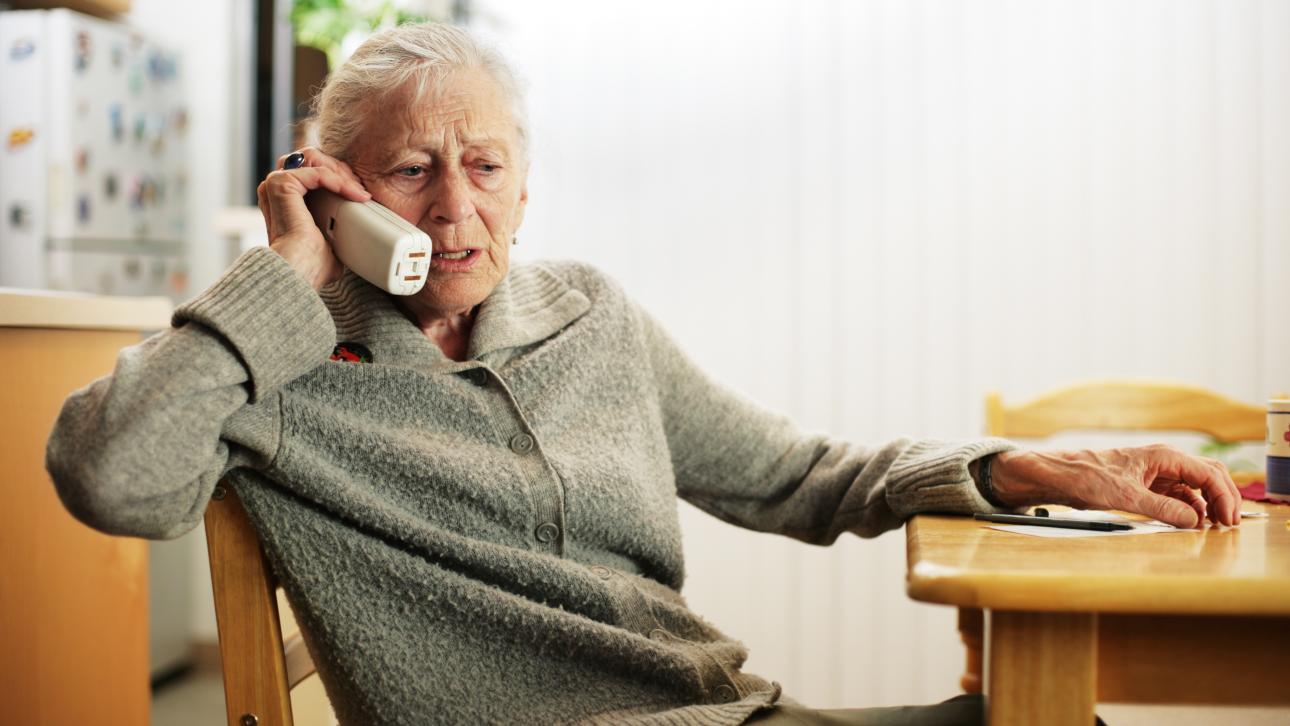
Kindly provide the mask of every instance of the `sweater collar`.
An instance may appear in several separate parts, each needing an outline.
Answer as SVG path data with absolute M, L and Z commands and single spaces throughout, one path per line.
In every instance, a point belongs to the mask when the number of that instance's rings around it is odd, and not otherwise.
M 512 266 L 509 274 L 492 292 L 477 311 L 468 349 L 469 358 L 498 367 L 510 357 L 510 351 L 545 340 L 585 314 L 591 308 L 589 299 L 541 265 Z M 471 367 L 447 358 L 396 305 L 393 296 L 372 285 L 347 269 L 340 280 L 322 288 L 319 293 L 334 318 L 338 342 L 358 342 L 370 348 L 375 363 L 391 363 L 457 370 Z

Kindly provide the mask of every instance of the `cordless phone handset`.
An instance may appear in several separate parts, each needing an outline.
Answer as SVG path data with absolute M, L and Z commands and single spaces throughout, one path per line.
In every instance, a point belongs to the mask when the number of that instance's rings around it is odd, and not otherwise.
M 411 295 L 419 292 L 425 283 L 432 257 L 432 242 L 427 234 L 375 201 L 359 202 L 347 200 L 325 189 L 318 189 L 307 193 L 306 202 L 316 224 L 340 261 L 363 279 L 395 295 Z

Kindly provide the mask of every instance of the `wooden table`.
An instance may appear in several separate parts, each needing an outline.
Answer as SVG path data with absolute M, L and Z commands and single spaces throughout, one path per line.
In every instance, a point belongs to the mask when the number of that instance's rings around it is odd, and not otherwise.
M 990 724 L 1091 724 L 1096 702 L 1290 705 L 1290 506 L 1243 503 L 1243 510 L 1268 512 L 1268 519 L 1247 519 L 1237 528 L 1133 536 L 1047 539 L 994 530 L 969 518 L 918 515 L 907 525 L 907 593 L 916 600 L 960 607 L 959 628 L 969 654 L 963 685 L 968 692 L 985 690 Z

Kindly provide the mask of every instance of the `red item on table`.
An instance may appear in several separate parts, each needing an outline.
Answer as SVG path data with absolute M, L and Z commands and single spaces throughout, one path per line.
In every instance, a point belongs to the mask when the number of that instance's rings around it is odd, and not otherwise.
M 1267 497 L 1265 482 L 1261 481 L 1256 481 L 1244 486 L 1237 486 L 1243 499 L 1264 503 L 1281 504 L 1290 504 L 1289 502 L 1273 499 Z

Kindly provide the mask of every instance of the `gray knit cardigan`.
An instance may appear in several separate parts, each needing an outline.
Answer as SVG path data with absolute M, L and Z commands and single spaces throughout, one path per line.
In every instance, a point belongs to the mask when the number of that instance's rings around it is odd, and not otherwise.
M 870 448 L 801 432 L 785 417 L 758 408 L 704 377 L 650 318 L 601 273 L 581 263 L 517 265 L 478 311 L 466 362 L 450 361 L 381 291 L 350 273 L 316 294 L 277 253 L 263 247 L 246 253 L 207 291 L 175 310 L 173 328 L 120 352 L 114 372 L 69 396 L 48 442 L 47 465 L 65 506 L 87 525 L 115 534 L 171 539 L 198 525 L 216 482 L 226 475 L 241 496 L 299 621 L 341 724 L 525 723 L 737 724 L 781 698 L 778 685 L 739 670 L 747 650 L 688 609 L 680 593 L 684 575 L 676 498 L 681 497 L 729 523 L 827 545 L 845 531 L 873 537 L 918 511 L 989 511 L 968 475 L 967 462 L 1010 445 L 997 439 L 961 444 L 901 440 Z M 333 360 L 337 342 L 370 350 L 370 361 Z

